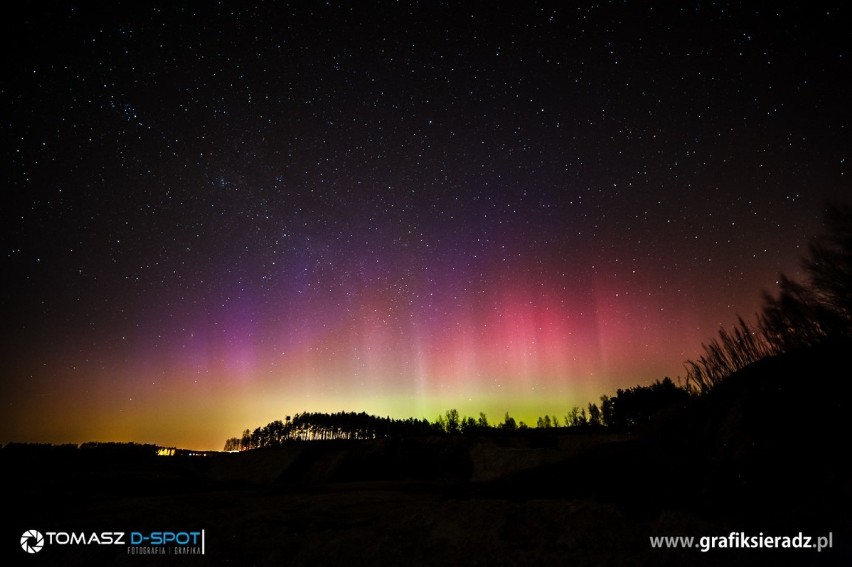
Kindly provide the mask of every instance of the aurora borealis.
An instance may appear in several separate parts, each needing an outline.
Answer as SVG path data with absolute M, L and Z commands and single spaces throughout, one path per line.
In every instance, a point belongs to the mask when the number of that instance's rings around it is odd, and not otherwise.
M 848 8 L 820 3 L 762 8 L 734 3 L 630 4 L 381 2 L 161 4 L 116 3 L 100 8 L 65 3 L 26 6 L 4 25 L 8 69 L 2 91 L 7 170 L 4 202 L 0 442 L 136 441 L 217 450 L 228 436 L 299 411 L 359 411 L 395 417 L 434 417 L 449 408 L 498 420 L 507 412 L 532 424 L 540 414 L 558 415 L 621 388 L 683 374 L 682 363 L 722 326 L 753 314 L 781 271 L 794 275 L 827 201 L 849 202 L 850 90 Z

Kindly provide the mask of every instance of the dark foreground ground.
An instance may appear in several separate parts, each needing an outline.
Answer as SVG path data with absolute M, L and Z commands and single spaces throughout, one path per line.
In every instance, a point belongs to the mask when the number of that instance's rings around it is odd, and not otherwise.
M 708 396 L 668 414 L 644 430 L 621 435 L 553 430 L 480 437 L 298 443 L 240 454 L 217 454 L 206 457 L 111 458 L 107 455 L 55 454 L 25 455 L 4 450 L 0 456 L 5 490 L 0 558 L 1 565 L 745 565 L 852 565 L 852 471 L 849 464 L 849 383 L 836 372 L 847 353 L 829 350 L 804 357 L 788 357 L 765 362 L 734 377 Z M 109 532 L 141 533 L 205 531 L 204 556 L 130 556 L 127 545 L 47 545 L 36 554 L 25 554 L 20 544 L 21 533 L 27 530 L 74 533 Z M 751 536 L 832 536 L 832 548 L 823 551 L 796 549 L 661 549 L 651 546 L 651 536 L 694 536 L 729 536 L 733 531 Z
M 829 495 L 814 474 L 776 494 L 781 484 L 771 480 L 769 489 L 706 485 L 694 493 L 688 469 L 663 470 L 634 440 L 565 434 L 522 438 L 388 441 L 302 444 L 236 455 L 158 458 L 142 462 L 53 462 L 49 468 L 6 467 L 7 489 L 20 497 L 4 505 L 3 555 L 15 558 L 5 565 L 47 564 L 52 565 L 339 565 L 750 565 L 757 564 L 850 565 L 850 521 L 841 504 L 849 495 Z M 127 546 L 49 545 L 33 556 L 25 554 L 19 544 L 20 535 L 27 529 L 61 532 L 140 532 L 205 530 L 205 556 L 161 557 L 128 555 Z M 652 548 L 650 536 L 727 536 L 731 531 L 773 535 L 833 535 L 834 548 L 817 553 L 811 550 L 680 550 Z

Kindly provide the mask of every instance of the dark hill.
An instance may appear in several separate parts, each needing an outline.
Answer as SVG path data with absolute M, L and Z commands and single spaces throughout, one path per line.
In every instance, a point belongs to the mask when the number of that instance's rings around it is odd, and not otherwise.
M 493 491 L 525 498 L 535 497 L 590 498 L 610 502 L 649 518 L 668 510 L 686 511 L 716 521 L 766 529 L 806 525 L 850 529 L 849 506 L 852 501 L 852 479 L 848 457 L 852 385 L 849 343 L 840 342 L 766 359 L 741 370 L 707 394 L 667 413 L 625 442 L 594 446 L 584 453 L 561 462 L 512 475 L 494 484 Z
M 852 373 L 849 342 L 837 342 L 798 352 L 788 353 L 760 361 L 734 374 L 712 391 L 678 414 L 661 421 L 645 440 L 648 453 L 660 453 L 662 461 L 682 461 L 693 470 L 684 470 L 683 489 L 691 486 L 703 505 L 717 508 L 724 507 L 738 514 L 755 513 L 764 518 L 769 509 L 781 515 L 819 517 L 848 516 L 841 506 L 849 503 L 852 486 L 847 456 L 852 406 Z

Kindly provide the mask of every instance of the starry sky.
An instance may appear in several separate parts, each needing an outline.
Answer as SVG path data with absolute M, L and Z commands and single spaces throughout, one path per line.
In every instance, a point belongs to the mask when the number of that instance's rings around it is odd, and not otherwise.
M 546 413 L 560 416 L 617 389 L 684 374 L 682 363 L 739 313 L 751 318 L 781 271 L 796 277 L 809 238 L 819 232 L 826 202 L 850 202 L 850 13 L 842 3 L 466 2 L 118 2 L 101 5 L 68 2 L 28 3 L 3 22 L 5 56 L 2 96 L 6 186 L 2 199 L 2 294 L 0 298 L 0 442 L 134 441 L 219 450 L 227 437 L 300 411 L 351 411 L 432 419 L 448 408 L 497 420 L 507 411 L 530 424 Z

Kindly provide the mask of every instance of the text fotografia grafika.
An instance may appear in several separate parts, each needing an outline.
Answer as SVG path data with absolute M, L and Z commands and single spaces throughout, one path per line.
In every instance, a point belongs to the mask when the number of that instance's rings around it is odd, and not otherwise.
M 130 532 L 130 545 L 127 549 L 128 554 L 133 555 L 205 555 L 205 530 L 193 532 L 152 532 L 145 534 L 134 532 Z
M 205 530 L 195 531 L 159 531 L 143 532 L 135 531 L 129 532 L 113 531 L 91 532 L 80 532 L 46 531 L 43 536 L 36 530 L 28 530 L 22 537 L 22 548 L 28 553 L 36 553 L 55 545 L 64 546 L 76 545 L 87 546 L 126 546 L 127 555 L 204 555 L 206 551 Z

